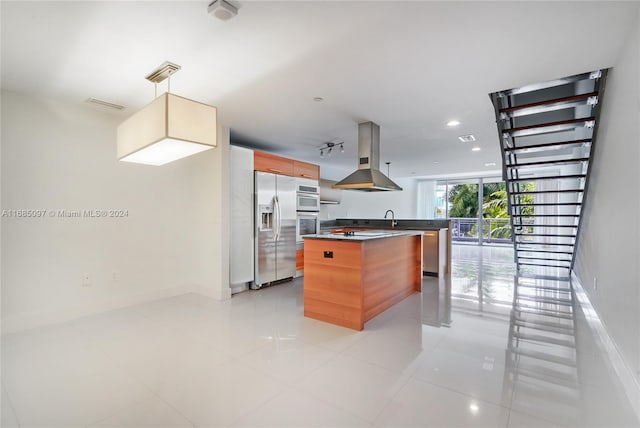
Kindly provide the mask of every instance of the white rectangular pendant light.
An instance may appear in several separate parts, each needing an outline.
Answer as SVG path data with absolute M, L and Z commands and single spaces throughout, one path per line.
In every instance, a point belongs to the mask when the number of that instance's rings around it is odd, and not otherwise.
M 117 158 L 122 161 L 154 165 L 162 165 L 194 154 L 215 147 L 217 143 L 217 108 L 169 93 L 165 93 L 124 121 L 117 129 Z

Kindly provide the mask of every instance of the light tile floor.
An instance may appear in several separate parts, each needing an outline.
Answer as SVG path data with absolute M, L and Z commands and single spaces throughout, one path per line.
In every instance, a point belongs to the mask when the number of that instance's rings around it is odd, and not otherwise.
M 367 323 L 362 333 L 302 317 L 302 279 L 258 291 L 244 292 L 220 303 L 194 293 L 108 312 L 67 323 L 9 335 L 2 338 L 2 427 L 182 427 L 247 426 L 332 427 L 387 426 L 584 427 L 640 426 L 579 310 L 571 318 L 556 321 L 573 327 L 575 348 L 538 341 L 514 340 L 514 321 L 510 318 L 515 290 L 511 248 L 454 246 L 454 272 L 449 280 L 423 279 L 423 293 L 413 295 Z M 544 331 L 548 338 L 551 342 L 558 337 Z M 517 358 L 519 351 L 530 353 Z

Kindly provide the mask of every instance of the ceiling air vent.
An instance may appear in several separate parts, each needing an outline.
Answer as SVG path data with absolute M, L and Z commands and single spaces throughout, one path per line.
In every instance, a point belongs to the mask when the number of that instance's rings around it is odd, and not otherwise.
M 102 100 L 94 98 L 91 97 L 86 100 L 87 103 L 97 105 L 104 107 L 106 107 L 118 110 L 122 110 L 125 108 L 124 106 L 112 103 Z
M 462 142 L 471 142 L 476 141 L 476 139 L 474 135 L 470 134 L 466 135 L 463 135 L 458 137 L 458 139 Z

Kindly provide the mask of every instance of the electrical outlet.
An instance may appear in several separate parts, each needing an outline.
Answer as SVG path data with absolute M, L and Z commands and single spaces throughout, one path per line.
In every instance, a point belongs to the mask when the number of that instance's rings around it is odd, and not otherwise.
M 593 289 L 596 290 L 597 290 L 597 277 L 594 277 L 593 280 Z
M 90 275 L 84 275 L 82 281 L 82 285 L 83 287 L 87 287 L 91 285 Z

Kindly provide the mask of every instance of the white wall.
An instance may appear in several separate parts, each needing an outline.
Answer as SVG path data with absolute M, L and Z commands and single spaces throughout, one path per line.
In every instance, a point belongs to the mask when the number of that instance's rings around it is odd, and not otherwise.
M 194 290 L 219 298 L 228 297 L 228 228 L 224 227 L 228 219 L 228 185 L 226 181 L 228 148 L 228 132 L 221 132 L 222 143 L 218 148 L 158 168 L 116 161 L 115 127 L 122 119 L 84 105 L 71 104 L 9 92 L 2 92 L 2 210 L 36 209 L 48 211 L 43 218 L 2 217 L 2 331 L 6 332 L 64 320 L 133 303 Z M 56 210 L 121 210 L 128 212 L 125 218 L 62 218 L 57 215 Z M 82 286 L 83 276 L 89 276 L 91 286 Z
M 638 217 L 640 210 L 639 194 L 640 182 L 640 69 L 639 65 L 640 51 L 640 16 L 608 78 L 597 139 L 597 144 L 578 249 L 575 272 L 618 349 L 637 378 L 640 368 L 640 277 L 639 273 L 640 251 L 640 231 Z M 594 277 L 598 279 L 594 289 Z
M 412 219 L 416 218 L 417 208 L 417 195 L 416 180 L 409 178 L 394 179 L 392 180 L 404 189 L 401 191 L 369 192 L 349 190 L 343 190 L 341 203 L 336 205 L 321 205 L 320 218 L 323 220 L 339 218 L 383 218 L 387 209 L 393 209 L 396 219 Z

